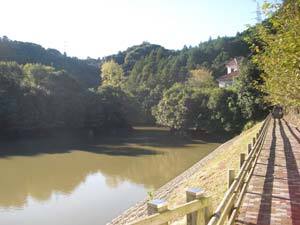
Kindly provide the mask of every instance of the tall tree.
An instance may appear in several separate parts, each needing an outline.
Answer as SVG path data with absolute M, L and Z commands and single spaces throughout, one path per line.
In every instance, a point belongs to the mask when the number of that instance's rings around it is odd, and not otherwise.
M 278 4 L 265 3 L 264 10 L 269 17 L 267 22 L 264 23 L 257 26 L 257 35 L 260 41 L 260 45 L 253 46 L 257 54 L 253 58 L 263 72 L 264 82 L 261 89 L 268 94 L 267 100 L 273 104 L 278 104 L 289 107 L 290 106 L 300 106 L 300 37 L 300 0 L 285 0 L 277 11 Z
M 115 87 L 120 87 L 124 79 L 124 73 L 122 67 L 118 64 L 112 60 L 102 64 L 101 71 L 102 85 L 109 85 Z
M 255 120 L 262 116 L 265 109 L 266 105 L 263 100 L 265 94 L 259 90 L 258 86 L 263 84 L 262 79 L 260 75 L 261 73 L 258 69 L 256 65 L 250 61 L 246 59 L 244 59 L 239 66 L 240 71 L 240 75 L 236 78 L 233 87 L 236 92 L 238 96 L 238 105 L 240 106 L 243 117 L 247 120 Z

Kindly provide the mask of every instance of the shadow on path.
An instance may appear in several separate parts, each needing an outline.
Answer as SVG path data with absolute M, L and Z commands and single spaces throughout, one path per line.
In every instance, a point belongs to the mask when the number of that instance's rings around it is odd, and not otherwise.
M 289 130 L 292 135 L 293 135 L 296 140 L 297 140 L 298 144 L 300 144 L 300 140 L 299 136 L 297 136 L 293 130 L 292 130 L 290 126 L 287 122 L 288 121 L 284 120 L 285 124 Z
M 274 118 L 273 123 L 272 138 L 272 142 L 270 148 L 270 153 L 269 155 L 267 168 L 263 189 L 263 193 L 261 199 L 258 215 L 258 218 L 259 224 L 270 224 L 271 218 L 272 195 L 273 189 L 274 176 L 275 157 L 276 143 L 277 139 L 276 134 L 276 121 Z
M 290 198 L 291 210 L 291 217 L 293 224 L 293 225 L 300 224 L 300 176 L 295 156 L 292 148 L 291 143 L 287 135 L 281 122 L 280 120 L 279 122 L 280 128 L 280 132 L 283 139 L 285 158 L 286 156 L 286 165 L 288 181 L 289 194 Z M 285 121 L 287 129 L 288 128 L 290 132 L 298 142 L 299 144 L 299 139 L 292 130 L 286 122 Z

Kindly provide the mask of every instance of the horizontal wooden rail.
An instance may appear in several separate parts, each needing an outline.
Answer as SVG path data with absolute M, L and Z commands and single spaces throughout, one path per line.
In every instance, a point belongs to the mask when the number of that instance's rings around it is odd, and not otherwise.
M 188 214 L 196 211 L 205 207 L 208 203 L 207 199 L 204 199 L 200 200 L 195 200 L 184 204 L 180 206 L 173 209 L 168 210 L 163 213 L 157 213 L 146 218 L 146 219 L 132 223 L 132 225 L 160 225 L 174 219 L 182 217 Z
M 186 191 L 186 203 L 171 209 L 169 209 L 166 201 L 159 199 L 155 199 L 147 203 L 148 217 L 147 217 L 129 224 L 132 225 L 167 225 L 171 221 L 173 221 L 181 217 L 186 216 L 187 221 L 187 225 L 219 225 L 227 223 L 229 225 L 233 224 L 237 215 L 249 182 L 253 172 L 263 145 L 271 118 L 269 114 L 264 121 L 259 131 L 252 140 L 252 145 L 249 143 L 247 151 L 248 155 L 242 153 L 240 156 L 240 169 L 235 178 L 235 170 L 229 170 L 228 177 L 228 188 L 221 202 L 213 214 L 211 210 L 211 202 L 209 197 L 205 196 L 204 191 L 199 188 L 191 188 Z
M 201 222 L 208 221 L 209 217 L 207 214 L 209 205 L 211 201 L 209 201 L 209 197 L 202 195 L 205 193 L 200 189 L 196 188 L 192 188 L 187 191 L 187 200 L 188 202 L 182 205 L 176 207 L 172 209 L 168 209 L 165 201 L 161 200 L 153 200 L 148 203 L 148 211 L 149 207 L 153 213 L 153 206 L 157 206 L 157 211 L 155 214 L 151 215 L 146 218 L 130 223 L 130 225 L 156 225 L 167 224 L 168 222 L 186 215 L 190 215 L 188 219 L 188 224 L 192 225 L 196 225 L 205 224 Z M 161 212 L 160 208 L 164 208 Z M 197 212 L 197 215 L 192 213 Z

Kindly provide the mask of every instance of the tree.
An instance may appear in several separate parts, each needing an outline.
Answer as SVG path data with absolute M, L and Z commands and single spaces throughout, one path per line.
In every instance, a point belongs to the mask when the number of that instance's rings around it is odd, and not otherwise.
M 161 125 L 166 126 L 172 129 L 177 130 L 183 129 L 187 128 L 188 124 L 188 116 L 189 110 L 187 106 L 187 100 L 190 94 L 187 88 L 183 84 L 177 83 L 169 89 L 165 91 L 162 98 L 157 106 L 153 108 L 153 114 L 156 118 L 156 122 Z
M 21 67 L 17 63 L 13 62 L 0 62 L 0 128 L 1 126 L 0 133 L 1 133 L 10 128 L 14 126 L 18 115 L 18 99 L 22 96 L 22 92 L 21 85 L 23 76 Z
M 245 59 L 239 64 L 240 71 L 240 75 L 236 79 L 233 87 L 238 96 L 238 104 L 241 110 L 243 117 L 247 120 L 255 120 L 261 117 L 264 113 L 266 106 L 263 100 L 264 94 L 259 90 L 258 85 L 262 85 L 262 79 L 260 75 L 260 71 L 258 69 L 256 65 L 246 59 Z
M 215 87 L 216 85 L 210 71 L 206 69 L 202 68 L 198 68 L 200 69 L 195 69 L 190 71 L 190 76 L 187 81 L 188 86 L 195 87 Z
M 240 130 L 243 125 L 244 120 L 241 115 L 240 109 L 237 103 L 237 95 L 234 91 L 226 89 L 221 89 L 217 88 L 219 89 L 214 89 L 210 90 L 207 106 L 210 111 L 210 126 L 208 130 L 217 131 L 235 131 Z
M 124 80 L 124 73 L 122 67 L 118 64 L 112 60 L 102 64 L 101 69 L 102 86 L 103 85 L 110 85 L 114 87 L 120 87 L 122 83 Z
M 256 35 L 259 39 L 261 45 L 254 45 L 253 48 L 256 54 L 254 57 L 254 61 L 263 72 L 263 76 L 264 82 L 261 87 L 262 90 L 268 94 L 266 100 L 273 104 L 279 104 L 288 107 L 300 107 L 300 51 L 300 0 L 285 0 L 280 7 L 276 4 L 267 3 L 264 7 L 266 14 L 269 17 L 267 21 L 257 26 Z
M 128 121 L 131 117 L 135 115 L 132 98 L 129 94 L 125 92 L 119 87 L 114 87 L 110 85 L 99 87 L 97 93 L 101 99 L 103 109 L 104 119 L 103 125 L 99 128 L 114 128 L 118 127 L 120 128 L 129 127 Z

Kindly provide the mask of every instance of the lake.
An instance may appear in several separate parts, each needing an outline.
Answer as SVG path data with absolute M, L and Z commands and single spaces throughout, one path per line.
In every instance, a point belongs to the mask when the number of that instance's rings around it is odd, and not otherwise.
M 220 142 L 217 137 L 211 138 L 180 138 L 170 135 L 167 129 L 152 127 L 136 127 L 133 132 L 128 135 L 91 138 L 73 135 L 65 135 L 58 137 L 29 138 L 16 141 L 1 141 L 0 146 L 0 225 L 81 225 L 101 225 L 108 222 L 136 202 L 146 197 L 148 192 L 158 188 L 182 172 L 207 155 L 219 146 Z

